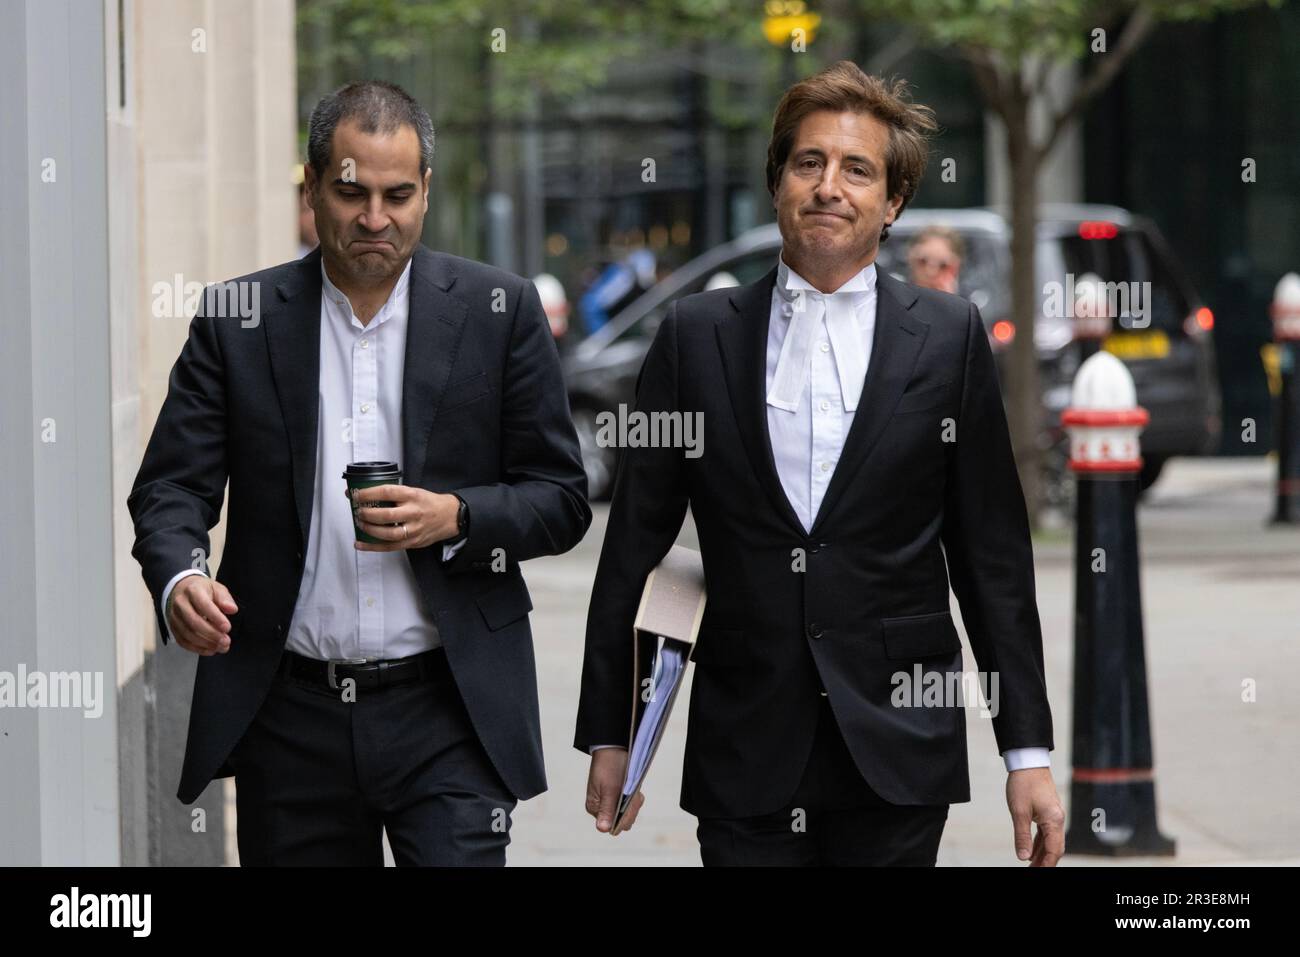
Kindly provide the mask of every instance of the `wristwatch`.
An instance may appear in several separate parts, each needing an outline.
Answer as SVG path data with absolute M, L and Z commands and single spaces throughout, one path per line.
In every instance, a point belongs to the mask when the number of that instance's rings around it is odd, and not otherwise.
M 459 506 L 457 514 L 457 535 L 453 538 L 447 541 L 446 544 L 454 544 L 468 537 L 469 531 L 469 510 L 468 505 L 464 499 L 460 496 L 456 495 L 459 502 Z

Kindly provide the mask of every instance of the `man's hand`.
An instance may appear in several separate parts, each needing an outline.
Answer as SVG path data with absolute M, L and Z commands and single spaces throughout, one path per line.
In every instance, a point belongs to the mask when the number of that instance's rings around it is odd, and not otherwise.
M 597 831 L 608 833 L 612 827 L 626 772 L 628 753 L 625 748 L 607 747 L 592 752 L 585 808 L 595 818 Z M 624 830 L 630 830 L 644 801 L 644 794 L 637 793 L 624 817 L 620 833 Z
M 354 516 L 360 529 L 374 537 L 385 541 L 384 545 L 355 541 L 356 550 L 387 552 L 424 547 L 453 538 L 458 534 L 457 516 L 460 502 L 454 494 L 436 493 L 420 488 L 402 485 L 384 485 L 352 491 L 345 489 L 354 506 Z M 366 502 L 386 501 L 395 503 L 394 507 L 366 507 Z
M 203 575 L 187 575 L 174 585 L 168 599 L 167 621 L 176 643 L 186 650 L 205 656 L 229 652 L 231 623 L 226 616 L 238 612 L 238 607 L 226 586 Z
M 1019 860 L 1030 860 L 1030 866 L 1055 867 L 1063 853 L 1065 817 L 1049 768 L 1039 767 L 1009 772 L 1006 791 L 1008 806 L 1013 820 L 1015 845 Z M 1031 850 L 1031 822 L 1037 823 L 1037 832 L 1033 837 Z

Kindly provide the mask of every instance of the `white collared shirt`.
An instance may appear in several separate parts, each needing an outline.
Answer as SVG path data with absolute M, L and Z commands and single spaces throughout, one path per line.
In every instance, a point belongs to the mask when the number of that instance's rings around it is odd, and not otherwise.
M 405 550 L 374 552 L 357 550 L 350 503 L 345 496 L 342 472 L 351 461 L 402 461 L 401 413 L 411 265 L 409 260 L 389 298 L 366 326 L 359 322 L 346 296 L 331 282 L 321 261 L 322 281 L 316 470 L 309 537 L 302 580 L 286 640 L 286 649 L 314 658 L 401 658 L 439 647 L 441 641 L 435 621 L 425 605 Z M 162 596 L 163 609 L 174 583 L 187 574 L 202 574 L 200 570 L 186 569 L 170 580 Z M 463 543 L 443 547 L 443 561 L 449 559 Z M 410 484 L 413 477 L 403 474 L 403 483 Z
M 777 471 L 785 493 L 806 531 L 810 530 L 842 451 L 856 411 L 871 354 L 876 314 L 876 266 L 872 262 L 832 294 L 834 303 L 788 267 L 782 257 L 772 295 L 771 317 L 768 329 L 766 369 L 767 421 Z M 779 384 L 802 383 L 796 392 L 783 399 Z M 842 304 L 846 309 L 828 318 L 831 309 Z

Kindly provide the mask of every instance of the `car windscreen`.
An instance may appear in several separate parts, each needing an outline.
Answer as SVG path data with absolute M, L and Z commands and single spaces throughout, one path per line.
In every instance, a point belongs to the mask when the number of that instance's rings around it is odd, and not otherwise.
M 1117 304 L 1130 303 L 1129 316 L 1116 322 L 1117 328 L 1152 328 L 1176 335 L 1183 334 L 1183 323 L 1192 308 L 1166 257 L 1143 229 L 1115 229 L 1113 238 L 1089 238 L 1067 234 L 1040 243 L 1039 270 L 1040 285 L 1053 281 L 1061 283 L 1068 289 L 1068 278 L 1078 279 L 1089 273 L 1096 274 L 1104 284 L 1125 284 L 1107 288 L 1117 290 Z
M 960 230 L 965 247 L 958 275 L 958 295 L 971 301 L 978 307 L 986 324 L 1008 316 L 1010 308 L 1005 267 L 999 253 L 998 240 L 986 231 Z M 900 231 L 895 226 L 890 236 L 880 247 L 876 262 L 877 266 L 902 281 L 911 282 L 907 260 L 907 248 L 914 231 Z
M 758 280 L 778 263 L 779 246 L 770 249 L 746 253 L 710 269 L 701 271 L 690 281 L 681 285 L 671 295 L 661 298 L 649 311 L 637 316 L 617 332 L 612 341 L 616 342 L 628 339 L 652 337 L 672 302 L 685 296 L 721 286 L 745 285 Z

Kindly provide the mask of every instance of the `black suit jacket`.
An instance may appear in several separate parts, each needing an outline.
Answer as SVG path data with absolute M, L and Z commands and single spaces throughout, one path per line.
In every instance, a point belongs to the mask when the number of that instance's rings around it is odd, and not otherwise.
M 518 563 L 536 556 L 565 552 L 579 542 L 591 522 L 584 472 L 554 343 L 533 283 L 504 271 L 418 246 L 413 256 L 402 406 L 403 483 L 462 496 L 470 509 L 470 538 L 450 562 L 443 563 L 441 544 L 407 551 L 421 595 L 436 620 L 459 689 L 487 753 L 509 788 L 520 801 L 546 790 L 532 642 L 527 614 L 533 606 Z M 229 479 L 226 545 L 216 578 L 228 586 L 241 610 L 233 616 L 230 652 L 199 658 L 179 798 L 191 804 L 213 777 L 232 773 L 224 762 L 260 707 L 281 656 L 300 584 L 311 516 L 316 465 L 321 292 L 320 251 L 235 281 L 260 283 L 261 322 L 246 329 L 239 318 L 208 318 L 202 308 L 193 321 L 128 502 L 137 535 L 133 550 L 156 606 L 167 582 L 190 563 L 193 548 L 210 555 L 208 532 L 218 519 Z M 505 572 L 490 570 L 497 548 L 504 549 Z
M 672 448 L 627 448 L 623 452 L 590 608 L 575 747 L 626 741 L 632 708 L 632 624 L 645 577 L 673 544 L 689 503 L 699 535 L 709 597 L 694 656 L 681 806 L 697 816 L 749 816 L 778 811 L 794 794 L 810 751 L 823 687 L 858 767 L 875 792 L 896 805 L 957 803 L 970 800 L 964 713 L 960 707 L 903 709 L 890 705 L 895 672 L 960 672 L 960 640 L 949 610 L 950 576 L 979 670 L 999 672 L 999 710 L 993 724 L 999 749 L 1053 745 L 1027 518 L 989 344 L 978 311 L 964 299 L 907 285 L 880 271 L 873 348 L 859 407 L 811 531 L 806 533 L 785 496 L 775 466 L 766 423 L 765 361 L 774 269 L 752 285 L 688 296 L 669 309 L 637 379 L 637 408 L 703 413 L 703 454 L 693 459 Z M 955 442 L 943 441 L 946 418 L 955 422 Z

